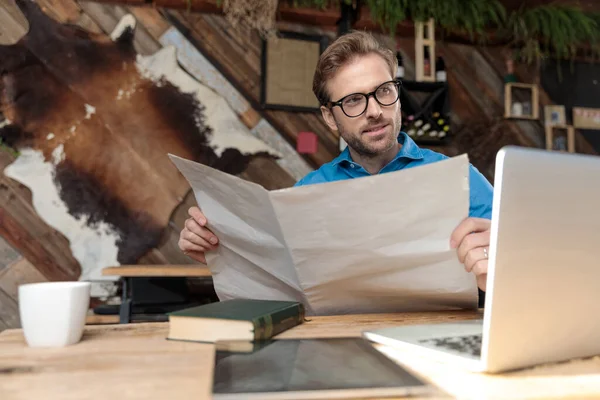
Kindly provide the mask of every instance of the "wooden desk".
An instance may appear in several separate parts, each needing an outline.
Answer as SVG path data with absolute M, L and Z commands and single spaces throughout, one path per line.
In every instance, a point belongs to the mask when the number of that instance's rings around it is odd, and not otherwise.
M 7 330 L 0 334 L 0 396 L 2 400 L 25 399 L 129 399 L 191 399 L 198 400 L 210 398 L 214 346 L 206 344 L 169 341 L 165 339 L 168 327 L 166 323 L 137 323 L 124 325 L 90 326 L 86 328 L 82 342 L 66 348 L 56 349 L 34 349 L 26 347 L 21 330 Z M 448 365 L 437 363 L 409 354 L 403 354 L 399 362 L 454 397 L 473 399 L 502 398 L 600 398 L 600 359 L 596 358 L 524 370 L 502 375 L 470 374 Z M 279 338 L 300 338 L 356 336 L 366 329 L 398 325 L 480 318 L 482 314 L 475 312 L 449 312 L 445 313 L 419 313 L 322 317 L 313 317 L 311 321 L 281 334 Z

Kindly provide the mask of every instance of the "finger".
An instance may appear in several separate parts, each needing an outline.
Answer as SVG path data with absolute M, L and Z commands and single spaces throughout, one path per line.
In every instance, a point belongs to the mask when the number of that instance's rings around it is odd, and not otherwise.
M 180 248 L 183 252 L 190 251 L 196 251 L 203 252 L 213 250 L 205 246 L 194 243 L 191 242 L 185 239 L 181 239 L 179 242 L 179 246 Z
M 473 273 L 477 276 L 487 274 L 488 270 L 488 261 L 489 260 L 485 259 L 484 260 L 480 260 L 476 263 L 475 264 L 472 270 Z
M 478 287 L 483 291 L 486 291 L 487 285 L 487 272 L 486 274 L 482 274 L 477 276 L 476 279 Z
M 471 272 L 473 268 L 478 261 L 487 259 L 485 250 L 484 252 L 485 247 L 477 247 L 467 252 L 464 262 L 465 269 L 467 272 Z
M 201 237 L 190 231 L 184 230 L 182 233 L 181 238 L 185 245 L 185 241 L 195 245 L 202 247 L 205 251 L 214 250 L 216 249 L 216 246 L 211 244 L 205 239 Z
M 205 255 L 203 252 L 191 251 L 188 251 L 184 252 L 184 254 L 198 262 L 205 264 L 207 264 L 206 260 Z
M 204 215 L 200 210 L 198 207 L 192 207 L 188 210 L 188 214 L 196 221 L 202 226 L 206 225 L 207 221 L 206 217 Z
M 218 244 L 218 238 L 208 229 L 201 226 L 195 220 L 191 219 L 186 220 L 185 224 L 185 228 L 189 231 L 193 233 L 214 245 Z
M 452 248 L 457 248 L 466 236 L 474 232 L 480 232 L 484 231 L 489 230 L 491 225 L 491 221 L 487 219 L 470 217 L 463 220 L 455 229 L 451 235 L 450 240 L 450 244 Z
M 466 236 L 461 242 L 457 249 L 457 254 L 459 259 L 461 263 L 464 263 L 466 257 L 469 251 L 478 247 L 485 247 L 489 246 L 490 238 L 490 231 L 484 231 L 486 232 L 472 233 Z

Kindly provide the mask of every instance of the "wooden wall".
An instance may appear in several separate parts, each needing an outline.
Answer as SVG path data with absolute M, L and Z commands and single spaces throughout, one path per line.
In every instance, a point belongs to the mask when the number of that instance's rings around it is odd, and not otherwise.
M 530 147 L 545 148 L 545 135 L 542 122 L 544 105 L 553 104 L 544 90 L 540 88 L 540 120 L 504 120 L 504 86 L 505 64 L 501 48 L 492 48 L 437 42 L 436 51 L 444 57 L 446 63 L 453 117 L 453 129 L 456 133 L 450 145 L 441 147 L 423 146 L 450 156 L 468 152 L 471 161 L 492 183 L 495 163 L 495 155 L 502 146 L 511 144 Z M 260 92 L 260 68 L 261 40 L 257 34 L 242 27 L 232 27 L 223 16 L 216 14 L 187 13 L 174 10 L 162 10 L 161 14 L 171 23 L 180 29 L 199 50 L 209 58 L 252 104 L 258 104 Z M 318 113 L 295 113 L 268 110 L 262 112 L 263 117 L 273 124 L 288 142 L 294 144 L 298 131 L 307 130 L 315 132 L 319 139 L 318 153 L 303 156 L 315 168 L 339 155 L 337 136 L 326 128 Z M 407 79 L 414 79 L 414 37 L 392 37 L 380 34 L 376 36 L 394 50 L 399 43 L 403 53 Z M 306 33 L 327 35 L 332 41 L 336 35 L 328 30 L 278 21 L 278 29 Z M 517 65 L 516 76 L 523 82 L 536 82 L 535 69 L 525 65 Z M 578 131 L 576 137 L 577 152 L 591 154 L 597 153 Z

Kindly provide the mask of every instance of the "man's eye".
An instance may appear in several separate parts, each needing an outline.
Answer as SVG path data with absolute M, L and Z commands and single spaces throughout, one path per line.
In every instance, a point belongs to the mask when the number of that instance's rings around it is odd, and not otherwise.
M 352 105 L 357 103 L 361 101 L 362 100 L 362 96 L 352 96 L 344 101 L 345 104 Z

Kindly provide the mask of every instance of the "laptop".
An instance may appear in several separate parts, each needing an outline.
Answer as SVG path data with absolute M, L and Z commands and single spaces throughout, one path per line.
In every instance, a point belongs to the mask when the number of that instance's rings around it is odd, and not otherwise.
M 600 157 L 579 154 L 552 152 L 545 150 L 507 146 L 497 153 L 485 307 L 482 320 L 396 327 L 367 331 L 362 334 L 370 341 L 392 347 L 399 351 L 408 349 L 459 365 L 472 371 L 496 373 L 544 364 L 600 355 Z

